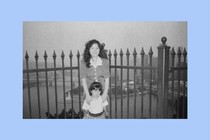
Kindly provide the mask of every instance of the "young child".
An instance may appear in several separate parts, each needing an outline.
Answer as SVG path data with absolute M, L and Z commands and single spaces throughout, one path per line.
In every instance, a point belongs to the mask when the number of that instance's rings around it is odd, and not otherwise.
M 89 104 L 85 101 L 87 100 L 84 101 L 82 109 L 83 109 L 85 113 L 84 118 L 85 119 L 105 119 L 108 114 L 106 107 L 108 104 L 108 102 L 107 101 L 103 102 L 102 103 L 102 99 L 101 95 L 103 94 L 102 91 L 102 85 L 98 82 L 93 82 L 90 87 L 89 89 L 90 97 L 91 95 L 91 100 Z

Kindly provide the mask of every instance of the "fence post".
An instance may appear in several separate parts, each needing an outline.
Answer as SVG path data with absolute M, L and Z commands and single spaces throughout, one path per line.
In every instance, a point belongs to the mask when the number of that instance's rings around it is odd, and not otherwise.
M 158 82 L 158 118 L 166 118 L 167 114 L 167 108 L 168 90 L 168 84 L 169 66 L 169 51 L 170 47 L 166 45 L 167 38 L 166 37 L 162 37 L 161 39 L 162 43 L 157 47 L 158 49 Z

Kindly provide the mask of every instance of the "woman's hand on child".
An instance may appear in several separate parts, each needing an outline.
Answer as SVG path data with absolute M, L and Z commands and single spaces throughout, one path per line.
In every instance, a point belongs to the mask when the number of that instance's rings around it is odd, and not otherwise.
M 107 96 L 103 94 L 102 97 L 102 102 L 105 103 L 103 102 L 107 101 Z
M 108 119 L 109 117 L 109 113 L 106 109 L 104 113 L 105 113 L 105 118 Z
M 106 109 L 105 114 L 105 116 L 109 116 L 109 113 Z

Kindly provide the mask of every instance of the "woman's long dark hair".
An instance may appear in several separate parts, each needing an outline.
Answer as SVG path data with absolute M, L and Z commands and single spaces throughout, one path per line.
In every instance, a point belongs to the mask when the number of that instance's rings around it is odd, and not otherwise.
M 107 54 L 107 50 L 104 50 L 104 48 L 105 44 L 103 43 L 101 44 L 98 40 L 94 39 L 89 41 L 85 44 L 85 49 L 83 54 L 83 58 L 86 64 L 86 67 L 90 68 L 90 62 L 91 56 L 90 51 L 89 53 L 91 47 L 92 47 L 93 44 L 97 44 L 100 50 L 99 54 L 98 56 L 105 59 L 108 59 Z

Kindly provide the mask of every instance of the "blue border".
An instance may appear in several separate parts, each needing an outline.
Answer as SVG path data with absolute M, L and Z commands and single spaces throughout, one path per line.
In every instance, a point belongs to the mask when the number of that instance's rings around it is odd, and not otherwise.
M 206 89 L 209 87 L 209 65 L 208 60 L 209 46 L 207 41 L 209 40 L 209 17 L 207 13 L 209 13 L 209 4 L 207 0 L 195 1 L 185 1 L 181 0 L 171 1 L 163 0 L 155 1 L 149 0 L 145 1 L 131 0 L 106 0 L 102 1 L 94 0 L 85 1 L 79 0 L 61 0 L 55 1 L 45 0 L 23 1 L 25 0 L 15 1 L 8 0 L 0 2 L 0 14 L 1 20 L 0 24 L 1 38 L 1 77 L 3 78 L 1 81 L 1 100 L 0 104 L 1 108 L 1 139 L 78 139 L 114 139 L 175 139 L 205 139 L 209 137 L 209 100 L 209 90 Z M 22 25 L 23 21 L 188 21 L 188 72 L 189 114 L 189 120 L 103 120 L 99 121 L 73 120 L 23 120 L 22 117 L 22 45 Z

